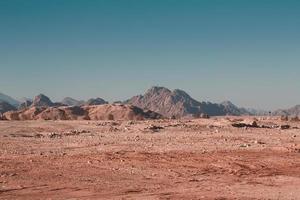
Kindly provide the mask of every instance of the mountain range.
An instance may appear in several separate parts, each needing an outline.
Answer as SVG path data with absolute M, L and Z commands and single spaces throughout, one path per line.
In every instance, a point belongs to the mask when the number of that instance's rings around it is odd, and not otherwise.
M 3 113 L 7 112 L 8 111 L 12 111 L 16 110 L 16 108 L 10 104 L 4 101 L 0 100 L 0 114 Z
M 70 106 L 48 107 L 43 106 L 39 107 L 33 106 L 25 109 L 14 111 L 9 111 L 4 113 L 0 116 L 2 120 L 37 120 L 41 119 L 46 120 L 136 120 L 155 119 L 159 119 L 163 117 L 157 113 L 150 111 L 145 111 L 142 109 L 131 105 L 113 104 L 102 104 L 104 105 L 80 106 Z
M 269 115 L 269 112 L 253 109 L 242 108 L 238 107 L 228 100 L 221 103 L 214 103 L 201 101 L 197 101 L 184 91 L 182 90 L 176 89 L 172 91 L 167 88 L 155 86 L 146 91 L 144 95 L 138 95 L 124 101 L 118 101 L 118 104 L 127 104 L 157 113 L 165 117 L 171 118 L 192 117 L 198 117 L 202 114 L 206 114 L 212 116 L 217 116 L 232 115 L 236 116 L 245 115 Z M 72 106 L 88 106 L 108 104 L 108 102 L 101 98 L 92 98 L 86 101 L 78 100 L 68 97 L 64 98 L 61 102 L 52 102 L 49 97 L 42 94 L 38 95 L 32 100 L 27 98 L 23 98 L 22 101 L 18 101 L 7 95 L 0 93 L 0 113 L 12 110 L 18 110 L 27 109 L 33 107 L 49 107 Z M 283 109 L 277 110 L 272 113 L 274 115 L 300 115 L 300 105 L 287 109 Z
M 80 101 L 72 98 L 71 97 L 67 97 L 65 98 L 60 102 L 63 104 L 70 106 L 79 106 L 84 104 L 84 101 Z
M 166 117 L 176 118 L 192 116 L 196 117 L 201 114 L 207 114 L 211 116 L 236 115 L 249 115 L 252 114 L 243 109 L 239 108 L 229 101 L 224 102 L 220 104 L 208 102 L 200 102 L 194 99 L 183 90 L 176 89 L 172 91 L 164 87 L 152 87 L 143 95 L 135 96 L 128 100 L 124 101 L 125 104 L 129 104 L 145 109 L 151 110 L 160 114 Z
M 9 96 L 2 93 L 0 93 L 0 101 L 2 101 L 8 103 L 13 106 L 16 107 L 20 104 L 20 102 Z
M 286 109 L 280 109 L 273 112 L 274 115 L 278 115 L 291 116 L 300 116 L 300 105 L 296 105 L 296 106 Z

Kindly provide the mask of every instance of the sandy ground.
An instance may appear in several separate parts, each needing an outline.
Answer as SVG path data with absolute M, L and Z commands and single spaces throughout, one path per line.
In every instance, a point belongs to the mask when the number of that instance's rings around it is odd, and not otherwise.
M 231 126 L 231 121 L 225 118 L 187 120 L 166 120 L 133 122 L 127 121 L 0 121 L 0 199 L 219 199 L 300 199 L 300 128 L 300 122 L 291 124 L 292 128 L 283 131 L 278 128 L 236 128 Z M 259 124 L 272 125 L 285 123 L 274 119 L 259 118 Z

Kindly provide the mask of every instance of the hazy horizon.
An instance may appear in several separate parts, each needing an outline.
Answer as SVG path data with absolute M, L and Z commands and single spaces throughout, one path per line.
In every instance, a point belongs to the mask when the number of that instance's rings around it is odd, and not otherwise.
M 42 92 L 56 102 L 68 96 L 78 99 L 87 99 L 93 97 L 100 97 L 109 101 L 124 100 L 138 94 L 142 94 L 152 86 L 158 85 L 173 89 L 182 89 L 197 101 L 208 101 L 217 103 L 228 100 L 241 107 L 271 110 L 290 107 L 300 103 L 299 83 L 300 39 L 300 2 L 293 0 L 282 1 L 260 0 L 247 1 L 233 0 L 224 1 L 216 0 L 190 0 L 184 1 L 166 0 L 162 1 L 154 0 L 100 1 L 26 0 L 0 1 L 0 67 L 1 71 L 0 92 L 15 98 L 32 97 Z

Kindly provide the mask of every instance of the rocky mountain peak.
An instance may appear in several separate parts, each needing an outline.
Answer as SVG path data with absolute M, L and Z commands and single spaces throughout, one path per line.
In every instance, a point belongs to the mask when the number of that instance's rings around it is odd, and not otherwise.
M 40 107 L 49 107 L 54 106 L 54 103 L 50 100 L 51 99 L 43 94 L 40 94 L 35 97 L 31 106 Z
M 151 110 L 160 114 L 166 117 L 181 117 L 190 115 L 194 115 L 204 113 L 212 115 L 223 114 L 221 110 L 216 108 L 218 106 L 215 104 L 209 104 L 205 103 L 201 104 L 201 103 L 195 100 L 189 95 L 185 91 L 177 89 L 173 91 L 163 87 L 159 87 L 155 86 L 147 90 L 144 95 L 136 96 L 130 99 L 125 102 L 141 108 Z

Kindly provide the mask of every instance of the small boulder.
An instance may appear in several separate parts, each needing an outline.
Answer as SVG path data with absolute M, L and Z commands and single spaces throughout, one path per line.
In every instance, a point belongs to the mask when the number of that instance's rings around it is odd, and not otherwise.
M 281 125 L 280 128 L 282 130 L 290 129 L 290 125 Z
M 237 123 L 232 124 L 233 127 L 240 128 L 246 127 L 255 128 L 262 128 L 259 126 L 258 125 L 256 121 L 250 121 L 252 122 Z

